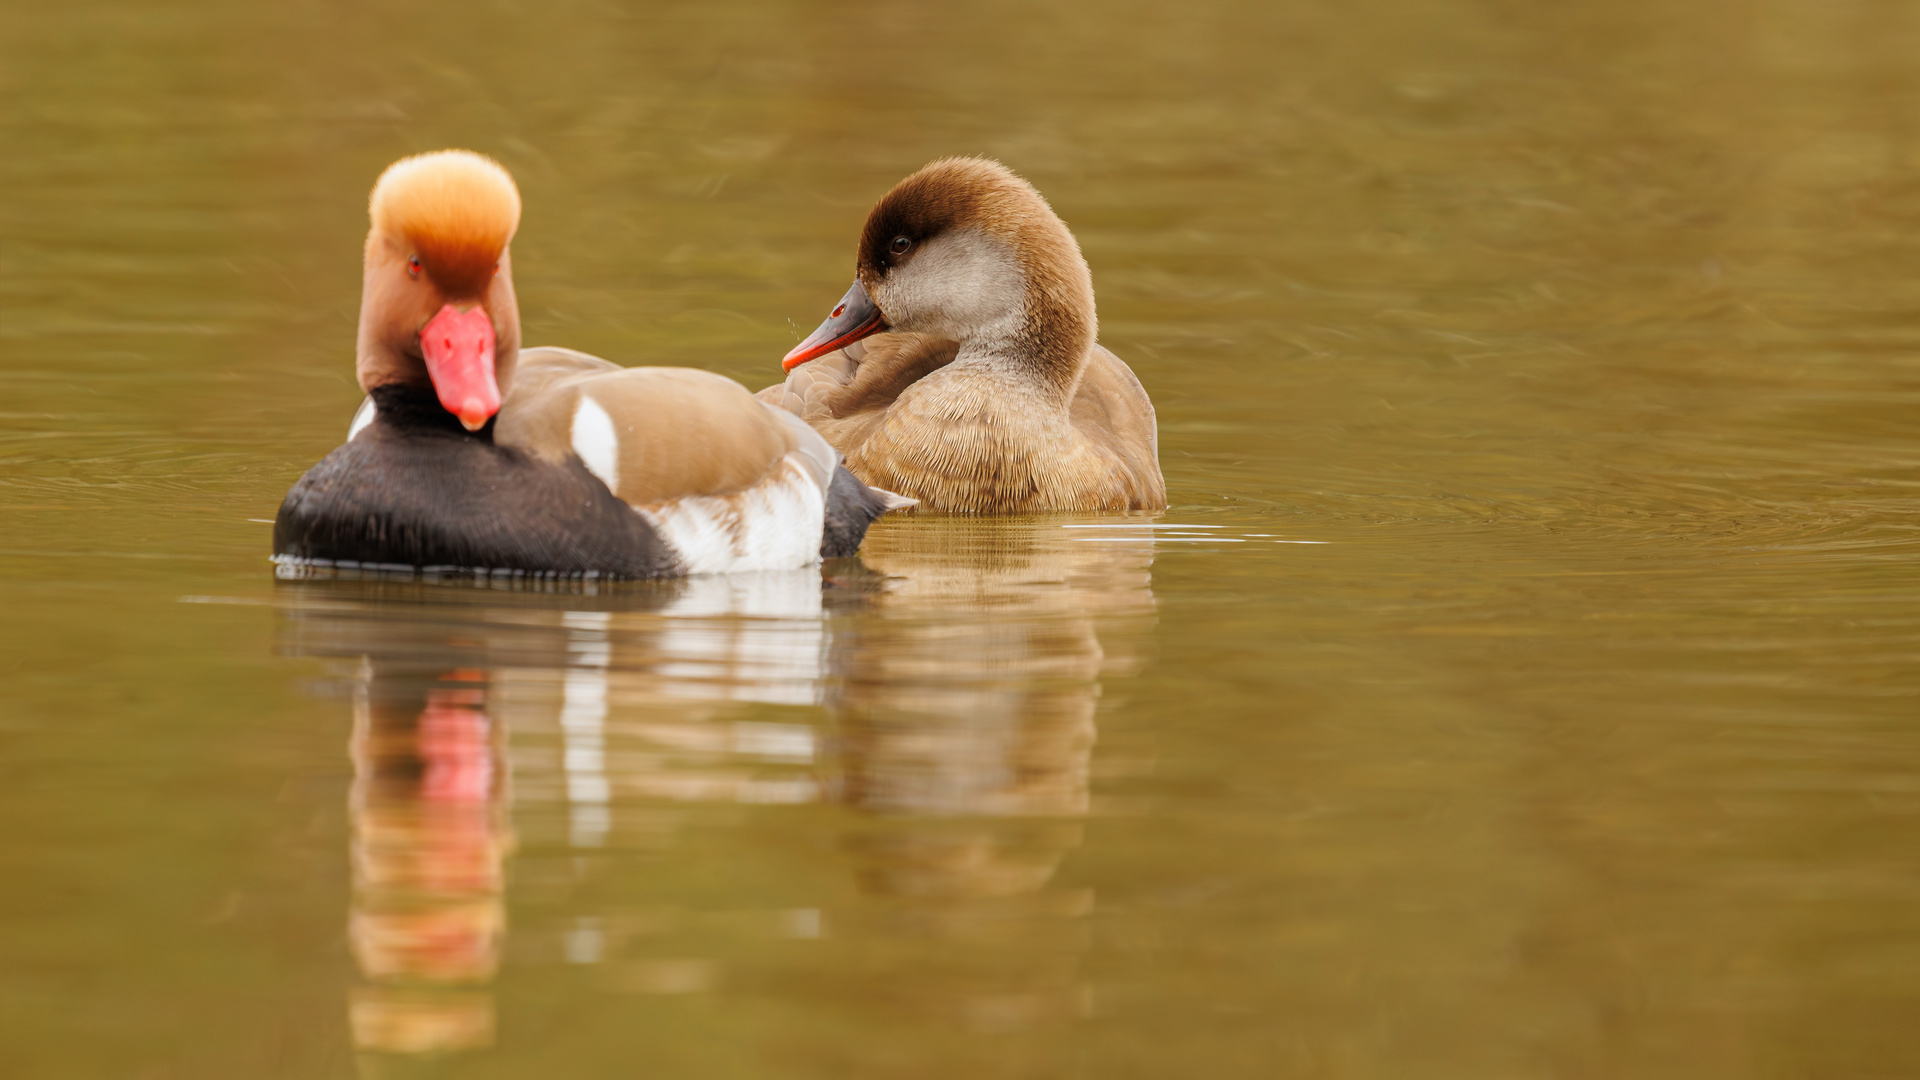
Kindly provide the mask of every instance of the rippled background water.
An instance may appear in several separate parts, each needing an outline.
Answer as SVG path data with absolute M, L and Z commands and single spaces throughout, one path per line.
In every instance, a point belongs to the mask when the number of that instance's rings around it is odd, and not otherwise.
M 73 2 L 0 11 L 0 1071 L 11 1077 L 765 1076 L 1868 1077 L 1920 1072 L 1920 868 L 1920 450 L 1920 7 L 1886 0 L 1192 2 L 397 5 Z M 777 359 L 844 289 L 863 212 L 891 182 L 935 155 L 984 152 L 1032 177 L 1077 232 L 1096 274 L 1104 341 L 1132 363 L 1158 402 L 1173 530 L 1080 520 L 890 521 L 825 585 L 788 576 L 549 594 L 376 581 L 275 582 L 264 555 L 278 497 L 346 428 L 365 191 L 390 159 L 449 144 L 491 152 L 515 170 L 529 205 L 514 254 L 529 340 L 772 382 Z

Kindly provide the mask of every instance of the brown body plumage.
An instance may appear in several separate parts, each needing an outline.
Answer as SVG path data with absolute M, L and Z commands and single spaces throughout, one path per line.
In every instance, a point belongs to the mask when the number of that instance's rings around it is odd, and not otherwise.
M 847 466 L 864 481 L 919 498 L 926 509 L 973 513 L 1163 509 L 1166 505 L 1153 408 L 1144 388 L 1123 361 L 1095 343 L 1097 324 L 1090 272 L 1070 232 L 1033 187 L 996 162 L 949 158 L 932 164 L 899 183 L 869 214 L 857 254 L 856 287 L 806 351 L 795 349 L 789 380 L 760 394 L 807 420 L 847 456 Z M 869 303 L 879 314 L 835 339 L 829 331 L 847 306 Z M 901 333 L 865 336 L 888 327 Z

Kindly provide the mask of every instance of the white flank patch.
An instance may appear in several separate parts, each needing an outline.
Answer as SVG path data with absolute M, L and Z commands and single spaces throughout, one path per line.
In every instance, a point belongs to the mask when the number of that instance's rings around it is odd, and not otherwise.
M 377 409 L 374 401 L 370 396 L 365 398 L 352 419 L 346 441 L 350 442 L 377 418 Z
M 698 496 L 638 510 L 673 549 L 689 574 L 700 574 L 793 569 L 814 565 L 819 562 L 825 514 L 825 493 L 805 459 L 799 453 L 789 453 L 773 476 L 753 487 L 726 497 Z M 578 448 L 580 424 L 577 419 L 575 441 Z
M 605 484 L 611 492 L 618 493 L 618 439 L 614 425 L 607 412 L 585 393 L 580 396 L 571 427 L 571 441 L 573 449 L 588 470 Z

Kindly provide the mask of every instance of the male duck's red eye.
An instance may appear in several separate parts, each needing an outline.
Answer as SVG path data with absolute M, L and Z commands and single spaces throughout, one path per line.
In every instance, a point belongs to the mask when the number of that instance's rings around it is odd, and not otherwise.
M 409 258 L 407 266 L 409 276 L 417 279 L 420 273 L 422 264 L 420 259 L 417 255 Z

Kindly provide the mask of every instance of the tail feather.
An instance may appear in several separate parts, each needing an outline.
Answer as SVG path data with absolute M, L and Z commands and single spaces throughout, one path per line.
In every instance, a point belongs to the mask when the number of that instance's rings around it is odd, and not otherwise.
M 881 497 L 883 504 L 883 512 L 887 512 L 910 509 L 919 505 L 920 500 L 876 487 L 868 489 Z
M 856 554 L 871 523 L 883 514 L 917 505 L 917 500 L 864 484 L 842 464 L 835 469 L 828 493 L 821 551 L 822 559 L 846 558 Z

